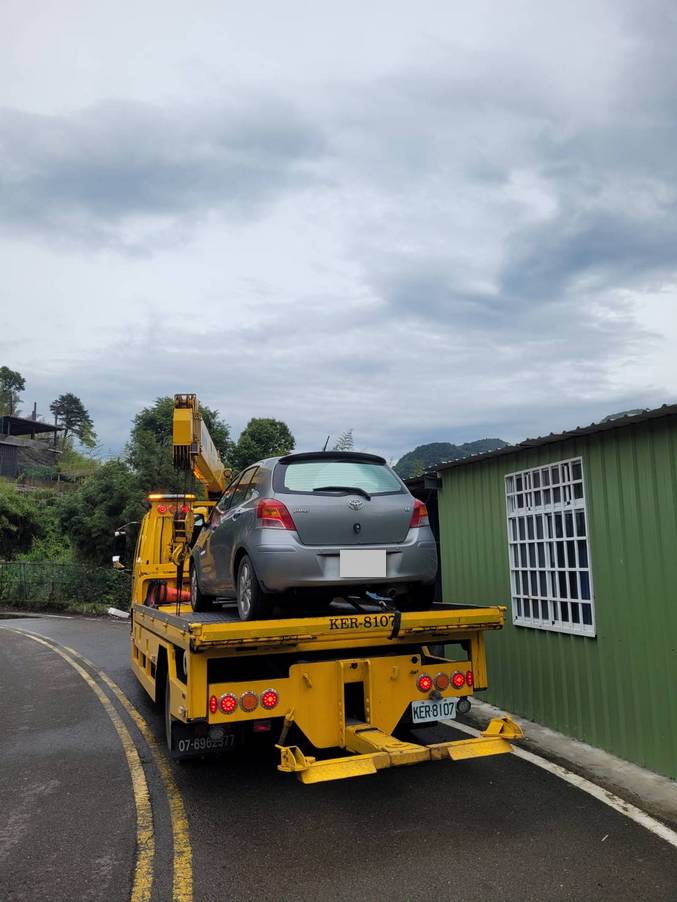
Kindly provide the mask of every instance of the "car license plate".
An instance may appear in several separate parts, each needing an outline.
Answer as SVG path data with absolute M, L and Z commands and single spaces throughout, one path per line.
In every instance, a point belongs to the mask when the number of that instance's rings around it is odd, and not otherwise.
M 386 578 L 386 549 L 340 549 L 339 576 L 343 578 Z
M 411 704 L 412 721 L 414 724 L 434 722 L 439 720 L 456 719 L 457 698 L 445 698 L 447 699 L 418 701 Z

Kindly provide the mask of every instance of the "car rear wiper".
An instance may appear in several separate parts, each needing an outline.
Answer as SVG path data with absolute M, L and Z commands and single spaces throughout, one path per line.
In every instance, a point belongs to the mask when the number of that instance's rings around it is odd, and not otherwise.
M 350 486 L 330 485 L 313 488 L 313 492 L 330 491 L 339 491 L 349 493 L 353 493 L 361 495 L 368 500 L 371 500 L 371 495 L 362 488 Z

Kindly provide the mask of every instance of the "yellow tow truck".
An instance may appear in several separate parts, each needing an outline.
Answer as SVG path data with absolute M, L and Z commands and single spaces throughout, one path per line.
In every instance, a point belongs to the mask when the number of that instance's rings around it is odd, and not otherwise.
M 175 465 L 192 473 L 206 487 L 207 501 L 193 495 L 149 495 L 147 512 L 140 529 L 134 560 L 131 637 L 133 671 L 152 699 L 164 703 L 168 750 L 175 759 L 218 753 L 267 733 L 280 755 L 279 771 L 296 774 L 304 784 L 376 773 L 378 769 L 442 759 L 456 760 L 510 752 L 510 741 L 523 735 L 518 725 L 508 717 L 494 719 L 479 737 L 421 745 L 418 728 L 469 711 L 472 693 L 487 686 L 484 631 L 503 628 L 505 607 L 467 607 L 437 604 L 430 611 L 402 613 L 384 602 L 356 609 L 348 602 L 336 602 L 326 615 L 243 622 L 227 608 L 196 613 L 187 602 L 188 554 L 195 536 L 229 480 L 230 472 L 224 467 L 201 418 L 196 395 L 176 395 L 173 430 Z

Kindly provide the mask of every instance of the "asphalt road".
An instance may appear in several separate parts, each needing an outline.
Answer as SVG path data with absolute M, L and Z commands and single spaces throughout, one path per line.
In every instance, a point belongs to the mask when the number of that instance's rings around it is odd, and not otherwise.
M 320 899 L 471 900 L 613 900 L 617 902 L 677 902 L 677 853 L 675 848 L 583 792 L 513 756 L 431 764 L 385 771 L 373 776 L 308 786 L 277 772 L 266 754 L 169 766 L 189 823 L 188 872 L 181 887 L 196 900 L 315 900 Z M 0 621 L 0 900 L 129 900 L 140 884 L 134 883 L 140 785 L 132 780 L 130 755 L 94 687 L 53 649 L 9 630 L 24 629 L 79 652 L 95 665 L 84 669 L 123 722 L 142 762 L 153 823 L 154 848 L 149 851 L 152 901 L 172 899 L 172 826 L 181 802 L 171 802 L 157 756 L 99 674 L 105 673 L 116 682 L 159 740 L 163 741 L 163 719 L 131 674 L 128 663 L 128 625 L 100 620 L 42 618 Z M 442 726 L 431 729 L 428 741 L 450 739 L 451 731 Z

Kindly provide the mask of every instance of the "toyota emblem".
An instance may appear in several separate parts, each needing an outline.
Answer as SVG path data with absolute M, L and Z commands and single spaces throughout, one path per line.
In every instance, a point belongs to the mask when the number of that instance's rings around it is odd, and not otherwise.
M 363 506 L 363 501 L 358 498 L 353 498 L 348 501 L 348 507 L 355 511 L 359 510 Z

